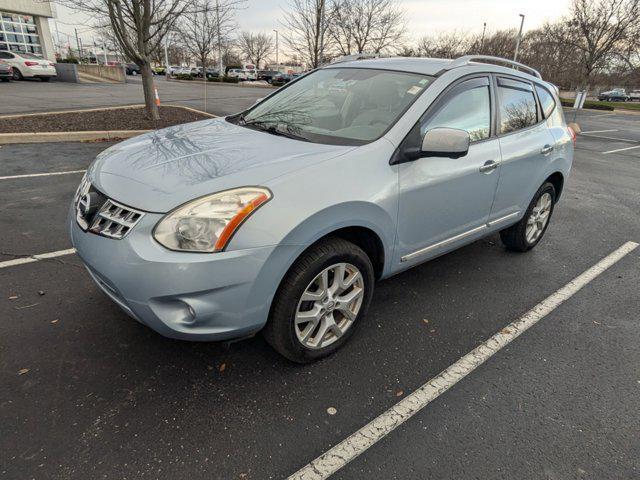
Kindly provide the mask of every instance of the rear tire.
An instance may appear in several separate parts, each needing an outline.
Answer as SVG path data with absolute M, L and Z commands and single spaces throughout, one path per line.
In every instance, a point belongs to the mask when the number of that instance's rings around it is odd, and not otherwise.
M 49 82 L 51 79 L 51 77 L 41 77 L 41 81 L 45 82 Z
M 333 353 L 344 345 L 365 316 L 373 294 L 374 284 L 374 271 L 371 261 L 365 252 L 354 244 L 343 239 L 329 237 L 312 246 L 297 259 L 283 279 L 274 298 L 268 322 L 263 332 L 264 337 L 273 348 L 289 360 L 299 363 L 310 363 Z
M 549 224 L 553 211 L 556 199 L 556 194 L 555 187 L 549 182 L 545 182 L 538 190 L 534 196 L 523 218 L 516 224 L 500 232 L 500 236 L 503 243 L 509 250 L 520 252 L 525 252 L 535 247 L 543 237 Z

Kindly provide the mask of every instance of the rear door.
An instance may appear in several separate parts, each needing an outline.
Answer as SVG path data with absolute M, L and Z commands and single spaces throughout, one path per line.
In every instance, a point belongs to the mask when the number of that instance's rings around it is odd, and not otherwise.
M 465 130 L 470 133 L 471 141 L 468 153 L 459 158 L 426 157 L 400 164 L 399 175 L 398 253 L 401 261 L 407 264 L 417 263 L 449 250 L 480 235 L 485 228 L 497 186 L 500 162 L 499 142 L 492 134 L 492 95 L 489 74 L 465 80 L 452 87 L 432 105 L 405 140 L 400 148 L 419 146 L 426 131 L 440 126 Z
M 505 76 L 494 77 L 497 101 L 497 130 L 502 160 L 498 187 L 489 222 L 514 223 L 526 210 L 541 181 L 540 177 L 543 173 L 556 142 L 545 122 L 534 91 L 534 85 L 528 81 Z

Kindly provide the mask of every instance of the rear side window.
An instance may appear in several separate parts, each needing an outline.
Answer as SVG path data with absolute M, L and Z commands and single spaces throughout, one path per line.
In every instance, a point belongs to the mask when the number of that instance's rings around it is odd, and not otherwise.
M 501 134 L 505 134 L 529 127 L 536 124 L 538 120 L 536 99 L 533 92 L 533 88 L 530 84 L 518 81 L 498 78 L 498 94 L 500 117 L 500 126 L 499 130 Z
M 468 132 L 470 136 L 471 141 L 476 141 L 488 138 L 490 134 L 491 114 L 489 86 L 482 86 L 463 91 L 454 97 L 437 113 L 420 128 L 422 136 L 428 130 L 439 127 L 444 127 L 460 129 Z
M 556 104 L 554 99 L 552 95 L 543 87 L 536 85 L 535 87 L 545 118 L 548 118 L 554 110 Z

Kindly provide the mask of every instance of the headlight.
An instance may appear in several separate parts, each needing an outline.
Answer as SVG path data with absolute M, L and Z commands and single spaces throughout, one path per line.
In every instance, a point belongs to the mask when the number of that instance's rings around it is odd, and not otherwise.
M 269 200 L 272 195 L 268 189 L 256 187 L 244 187 L 214 194 L 199 198 L 184 205 L 169 213 L 157 224 L 154 230 L 154 238 L 162 245 L 172 250 L 195 252 L 217 252 L 224 249 L 239 226 L 258 208 Z

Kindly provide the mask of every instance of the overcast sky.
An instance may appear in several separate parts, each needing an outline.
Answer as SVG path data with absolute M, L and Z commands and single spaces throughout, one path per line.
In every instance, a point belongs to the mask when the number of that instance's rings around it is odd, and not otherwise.
M 443 31 L 481 32 L 485 21 L 489 31 L 519 26 L 519 13 L 526 14 L 524 31 L 540 26 L 547 20 L 554 20 L 567 13 L 570 0 L 398 0 L 407 13 L 409 32 L 408 39 L 416 39 L 426 34 Z M 290 0 L 247 0 L 245 9 L 238 11 L 237 20 L 241 30 L 272 32 L 273 29 L 283 29 L 280 22 Z M 84 43 L 91 43 L 91 31 L 81 25 L 90 23 L 85 16 L 76 14 L 66 8 L 57 6 L 59 31 L 73 35 L 74 23 L 80 32 L 88 30 L 81 34 Z

